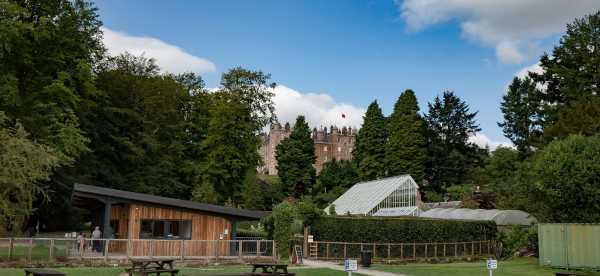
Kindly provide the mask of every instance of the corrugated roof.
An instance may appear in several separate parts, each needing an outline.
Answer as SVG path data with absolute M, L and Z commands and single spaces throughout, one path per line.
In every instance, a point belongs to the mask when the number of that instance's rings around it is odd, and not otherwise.
M 261 211 L 247 210 L 215 205 L 164 197 L 126 191 L 82 184 L 74 184 L 74 196 L 85 197 L 93 196 L 106 197 L 131 201 L 149 203 L 167 206 L 176 207 L 214 213 L 232 216 L 247 219 L 259 219 L 265 216 L 268 213 Z
M 421 213 L 420 217 L 443 219 L 468 220 L 480 220 L 495 221 L 497 225 L 529 225 L 537 220 L 534 217 L 527 213 L 519 210 L 507 210 L 493 209 L 489 210 L 483 209 L 453 208 L 434 208 Z
M 353 186 L 341 196 L 332 203 L 335 207 L 336 213 L 339 215 L 343 215 L 348 213 L 353 214 L 367 214 L 394 191 L 399 188 L 410 185 L 418 188 L 418 185 L 414 181 L 410 175 L 401 175 L 398 176 L 358 183 Z M 329 209 L 328 207 L 325 209 L 326 213 Z

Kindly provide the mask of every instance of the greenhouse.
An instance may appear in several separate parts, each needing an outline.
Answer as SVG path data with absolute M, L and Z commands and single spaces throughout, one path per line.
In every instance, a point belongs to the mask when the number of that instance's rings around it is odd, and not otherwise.
M 420 217 L 443 219 L 466 220 L 481 220 L 494 221 L 499 226 L 507 226 L 514 225 L 529 226 L 537 221 L 534 217 L 527 213 L 519 210 L 506 210 L 492 209 L 488 210 L 484 209 L 451 208 L 434 208 L 429 210 L 425 211 L 420 214 Z
M 348 214 L 355 215 L 382 216 L 419 216 L 420 210 L 418 207 L 420 200 L 418 192 L 419 187 L 409 174 L 398 176 L 380 179 L 372 181 L 362 182 L 356 184 L 332 203 L 337 215 L 344 215 Z M 331 205 L 324 210 L 328 213 Z

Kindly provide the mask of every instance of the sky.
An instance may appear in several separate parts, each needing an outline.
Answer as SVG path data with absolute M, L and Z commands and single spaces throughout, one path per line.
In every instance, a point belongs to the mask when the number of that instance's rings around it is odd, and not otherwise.
M 478 111 L 477 120 L 483 130 L 471 140 L 482 146 L 510 145 L 496 122 L 503 120 L 499 107 L 508 84 L 514 76 L 524 76 L 529 71 L 541 72 L 537 63 L 542 53 L 551 51 L 564 33 L 567 22 L 600 9 L 600 0 L 505 0 L 499 1 L 463 0 L 393 0 L 363 1 L 353 0 L 227 1 L 168 1 L 100 0 L 95 2 L 104 25 L 104 41 L 111 55 L 126 52 L 155 58 L 164 72 L 178 73 L 191 71 L 201 75 L 209 88 L 218 87 L 221 74 L 231 68 L 240 66 L 269 73 L 278 86 L 274 89 L 276 113 L 281 122 L 293 122 L 298 115 L 305 115 L 312 127 L 335 125 L 360 127 L 365 108 L 376 99 L 385 114 L 389 116 L 398 97 L 406 88 L 415 91 L 422 112 L 427 112 L 427 103 L 446 90 L 451 90 L 468 103 L 472 111 Z

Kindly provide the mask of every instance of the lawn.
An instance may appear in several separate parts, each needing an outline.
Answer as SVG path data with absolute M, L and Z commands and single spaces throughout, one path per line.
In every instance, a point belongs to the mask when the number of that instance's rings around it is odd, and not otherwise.
M 49 247 L 42 245 L 35 245 L 32 249 L 32 257 L 31 255 L 32 260 L 48 260 L 49 256 Z M 29 246 L 13 246 L 13 253 L 12 257 L 17 260 L 20 259 L 27 259 L 29 252 Z M 54 257 L 62 256 L 66 256 L 66 252 L 64 246 L 55 246 L 54 253 Z M 8 248 L 3 248 L 0 251 L 0 259 L 7 258 L 8 256 Z
M 446 276 L 479 275 L 487 275 L 488 272 L 485 261 L 478 261 L 480 262 L 466 263 L 432 264 L 387 265 L 374 265 L 372 269 L 415 276 L 433 276 L 442 275 Z M 498 261 L 498 269 L 494 271 L 493 276 L 545 276 L 552 275 L 555 270 L 539 267 L 537 259 L 531 258 L 521 258 L 508 261 Z
M 185 276 L 193 276 L 214 275 L 249 272 L 249 266 L 214 266 L 216 267 L 196 268 L 185 268 L 181 269 L 180 275 Z M 120 275 L 126 271 L 124 267 L 117 268 L 101 267 L 89 268 L 59 268 L 55 269 L 66 273 L 67 276 L 116 276 Z M 326 269 L 293 268 L 290 270 L 298 276 L 342 276 L 347 274 L 343 272 Z M 23 269 L 0 269 L 0 275 L 5 276 L 21 276 L 24 274 Z M 355 273 L 352 275 L 360 275 Z

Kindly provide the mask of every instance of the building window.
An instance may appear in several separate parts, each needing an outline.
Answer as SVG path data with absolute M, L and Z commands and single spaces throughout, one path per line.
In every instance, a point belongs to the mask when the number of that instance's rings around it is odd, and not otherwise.
M 113 234 L 113 238 L 119 239 L 120 238 L 119 235 L 119 220 L 110 219 L 110 226 L 112 230 Z
M 328 147 L 326 146 L 324 146 L 324 152 L 327 152 L 328 151 Z
M 140 230 L 140 239 L 191 239 L 191 220 L 142 220 Z
M 337 152 L 341 152 L 342 148 L 338 146 L 337 150 L 339 151 Z

